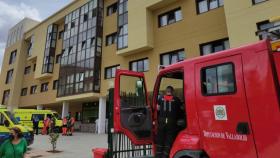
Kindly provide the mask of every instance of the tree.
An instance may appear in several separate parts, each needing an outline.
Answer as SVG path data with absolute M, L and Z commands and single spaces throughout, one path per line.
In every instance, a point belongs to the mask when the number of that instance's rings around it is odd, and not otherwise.
M 52 152 L 56 152 L 57 143 L 58 137 L 59 139 L 59 135 L 60 134 L 56 133 L 53 132 L 49 134 L 49 139 L 52 146 Z

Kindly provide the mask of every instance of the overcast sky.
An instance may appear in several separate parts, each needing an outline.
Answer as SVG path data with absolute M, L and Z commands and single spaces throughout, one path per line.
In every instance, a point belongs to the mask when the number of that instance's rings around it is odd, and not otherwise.
M 43 20 L 57 11 L 72 1 L 73 0 L 0 0 L 0 69 L 2 65 L 3 56 L 7 39 L 8 32 L 9 28 L 10 28 L 21 20 L 25 17 L 28 17 L 37 20 L 41 21 Z

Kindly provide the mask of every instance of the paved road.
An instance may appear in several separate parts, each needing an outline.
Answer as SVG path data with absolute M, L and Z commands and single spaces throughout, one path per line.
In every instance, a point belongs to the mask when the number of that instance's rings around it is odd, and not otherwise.
M 39 136 L 35 136 L 35 140 L 33 145 L 31 145 L 27 155 L 28 158 L 92 158 L 92 154 L 91 152 L 92 148 L 101 147 L 106 147 L 107 145 L 107 135 L 100 135 L 85 133 L 75 133 L 74 136 L 70 137 L 60 136 L 58 142 L 57 146 L 57 150 L 62 151 L 61 153 L 52 154 L 48 152 L 47 151 L 51 150 L 51 146 L 49 142 L 48 136 L 44 136 L 40 135 Z

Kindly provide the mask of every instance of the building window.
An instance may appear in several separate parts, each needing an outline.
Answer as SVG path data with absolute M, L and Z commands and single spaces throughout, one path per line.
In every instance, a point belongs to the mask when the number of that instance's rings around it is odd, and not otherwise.
M 261 3 L 269 0 L 252 0 L 253 4 L 256 4 Z
M 117 33 L 113 33 L 111 34 L 106 36 L 106 46 L 108 46 L 116 43 L 117 41 Z
M 114 66 L 113 66 L 105 68 L 105 79 L 109 79 L 114 78 L 116 74 L 116 70 L 119 69 L 120 69 L 120 65 L 116 65 Z
M 160 55 L 160 64 L 165 66 L 173 64 L 184 60 L 185 58 L 185 53 L 184 49 L 179 49 L 181 50 L 178 50 L 166 53 Z
M 31 85 L 30 94 L 35 94 L 37 89 L 37 85 L 33 85 L 32 87 Z
M 6 81 L 5 83 L 8 84 L 12 82 L 13 76 L 13 69 L 12 69 L 7 72 Z
M 58 80 L 54 80 L 53 83 L 53 90 L 57 90 L 58 86 Z
M 21 91 L 21 96 L 26 96 L 27 94 L 28 89 L 27 88 L 23 88 Z
M 99 92 L 100 90 L 101 57 L 102 53 L 103 37 L 102 31 L 103 11 L 103 1 L 97 0 L 91 0 L 80 7 L 66 15 L 64 23 L 65 24 L 63 41 L 60 66 L 59 79 L 57 97 L 67 96 L 90 92 Z
M 62 39 L 64 34 L 64 31 L 60 31 L 59 34 L 58 39 Z
M 41 92 L 45 92 L 48 91 L 48 84 L 50 83 L 44 83 L 42 84 L 41 85 Z
M 119 49 L 123 49 L 127 47 L 128 45 L 128 13 L 127 6 L 128 0 L 119 0 L 118 13 L 118 31 L 117 48 Z
M 27 53 L 28 51 L 28 56 L 29 58 L 32 54 L 32 51 L 34 43 L 34 35 L 32 35 L 29 43 L 28 49 Z
M 159 27 L 161 27 L 175 23 L 183 19 L 182 14 L 181 8 L 178 8 L 176 9 L 163 14 L 159 15 Z
M 204 13 L 216 8 L 220 7 L 224 5 L 224 0 L 196 0 L 197 8 L 197 13 L 199 14 Z
M 2 103 L 3 105 L 7 105 L 8 103 L 9 98 L 10 94 L 10 90 L 5 90 L 3 94 Z
M 53 72 L 53 68 L 55 55 L 56 41 L 57 37 L 58 25 L 52 24 L 53 25 L 49 25 L 47 29 L 47 37 L 46 41 L 44 57 L 43 64 L 42 73 L 51 73 Z
M 130 70 L 138 72 L 144 72 L 149 70 L 149 62 L 148 58 L 143 58 L 145 59 L 142 59 L 130 62 Z
M 236 86 L 234 70 L 234 65 L 231 63 L 227 63 L 225 64 L 219 65 L 207 67 L 208 68 L 203 68 L 201 72 L 202 76 L 201 77 L 201 86 L 203 95 L 221 95 L 225 94 L 234 93 L 236 90 Z
M 25 75 L 30 74 L 31 70 L 31 66 L 27 66 L 29 67 L 25 67 L 24 73 Z
M 57 54 L 59 55 L 56 55 L 56 64 L 60 64 L 61 58 L 61 54 Z
M 279 33 L 274 33 L 269 31 L 270 29 L 275 27 L 274 24 L 275 23 L 271 23 L 267 20 L 265 21 L 264 21 L 257 23 L 257 30 L 258 28 L 257 35 L 258 35 L 260 40 L 267 39 L 269 39 L 273 41 L 278 40 L 279 40 Z M 274 30 L 277 31 L 279 30 Z
M 16 50 L 12 52 L 11 52 L 9 60 L 9 64 L 11 65 L 12 64 L 16 61 L 17 50 Z
M 118 5 L 116 4 L 118 3 L 115 3 L 107 7 L 107 16 L 109 16 L 117 12 Z
M 227 39 L 221 39 L 223 40 L 219 40 L 203 44 L 200 45 L 200 49 L 201 55 L 205 55 L 217 52 L 224 50 L 229 49 L 229 40 Z

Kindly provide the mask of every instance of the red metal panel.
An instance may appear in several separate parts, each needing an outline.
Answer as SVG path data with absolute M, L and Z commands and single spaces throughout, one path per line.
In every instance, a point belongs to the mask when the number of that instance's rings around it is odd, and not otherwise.
M 254 137 L 252 131 L 249 135 L 237 133 L 237 128 L 239 124 L 243 122 L 248 124 L 251 131 L 249 113 L 248 112 L 248 107 L 246 101 L 246 96 L 244 88 L 243 75 L 242 62 L 241 55 L 235 55 L 226 57 L 197 64 L 195 76 L 196 76 L 196 96 L 198 111 L 199 119 L 199 123 L 201 130 L 201 139 L 203 143 L 203 147 L 211 158 L 219 158 L 223 157 L 232 158 L 240 157 L 247 158 L 257 158 L 254 142 Z M 201 85 L 201 70 L 204 68 L 222 64 L 226 63 L 232 63 L 234 67 L 236 90 L 234 93 L 223 95 L 219 94 L 211 96 L 207 96 L 203 95 Z M 215 112 L 216 107 L 222 108 L 224 117 L 223 119 L 219 120 Z M 241 52 L 237 53 L 240 54 Z
M 120 101 L 121 103 L 120 96 L 120 77 L 123 75 L 137 77 L 143 78 L 144 80 L 144 85 L 146 91 L 146 84 L 144 77 L 144 73 L 125 70 L 119 70 L 119 68 L 116 72 L 115 82 L 114 97 L 114 128 L 115 132 L 120 132 L 124 134 L 131 140 L 133 144 L 138 145 L 147 144 L 151 144 L 153 141 L 153 137 L 141 140 L 137 139 L 135 135 L 130 131 L 122 126 L 120 117 L 121 118 L 120 114 L 121 108 Z M 146 93 L 146 100 L 148 103 L 148 95 L 147 90 Z M 149 106 L 149 103 L 148 104 Z
M 275 66 L 278 79 L 279 85 L 280 83 L 280 52 L 274 52 L 273 55 Z
M 270 51 L 269 44 L 263 46 L 264 49 L 257 51 L 250 51 L 250 53 L 244 53 L 243 55 L 244 79 L 246 91 L 248 105 L 249 105 L 250 116 L 252 124 L 258 156 L 258 158 L 279 158 L 280 156 L 280 110 L 275 79 L 273 71 L 272 55 Z M 248 50 L 254 50 L 254 46 L 248 48 Z M 256 44 L 256 46 L 260 46 L 262 44 Z

